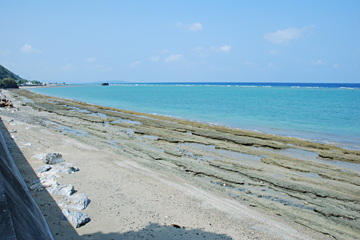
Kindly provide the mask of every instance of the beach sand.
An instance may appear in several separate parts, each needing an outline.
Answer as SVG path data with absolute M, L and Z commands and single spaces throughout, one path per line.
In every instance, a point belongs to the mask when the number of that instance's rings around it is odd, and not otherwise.
M 91 201 L 87 208 L 83 210 L 92 220 L 80 228 L 73 228 L 67 220 L 61 218 L 62 208 L 57 205 L 65 196 L 51 195 L 46 191 L 30 192 L 44 215 L 55 239 L 293 239 L 360 239 L 359 217 L 360 213 L 360 176 L 359 172 L 360 152 L 347 150 L 332 146 L 309 142 L 297 139 L 207 125 L 199 123 L 102 107 L 74 101 L 34 94 L 25 90 L 5 91 L 5 95 L 14 103 L 15 109 L 0 109 L 1 130 L 20 171 L 29 188 L 32 181 L 37 180 L 36 169 L 44 163 L 35 156 L 48 153 L 60 153 L 67 163 L 71 163 L 81 170 L 72 174 L 60 174 L 59 184 L 73 184 L 77 193 L 85 193 Z

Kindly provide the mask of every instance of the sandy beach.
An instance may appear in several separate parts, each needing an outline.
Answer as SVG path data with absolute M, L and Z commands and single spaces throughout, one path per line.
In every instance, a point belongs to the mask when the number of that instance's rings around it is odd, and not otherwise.
M 28 187 L 38 178 L 36 170 L 44 164 L 38 157 L 47 153 L 60 153 L 66 162 L 78 167 L 79 171 L 72 174 L 62 174 L 56 180 L 61 184 L 73 184 L 76 193 L 85 193 L 91 201 L 84 211 L 92 220 L 85 225 L 76 229 L 60 216 L 63 208 L 57 205 L 65 197 L 42 191 L 30 191 L 43 213 L 55 239 L 351 239 L 360 239 L 360 152 L 298 139 L 208 125 L 201 123 L 98 106 L 80 102 L 40 95 L 22 89 L 3 92 L 13 103 L 15 108 L 0 109 L 0 128 L 16 163 Z

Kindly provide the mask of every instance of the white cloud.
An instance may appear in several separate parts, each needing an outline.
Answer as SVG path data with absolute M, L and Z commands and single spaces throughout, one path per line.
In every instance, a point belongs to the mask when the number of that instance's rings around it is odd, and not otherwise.
M 295 39 L 301 36 L 308 28 L 312 28 L 316 26 L 314 25 L 310 25 L 309 27 L 305 26 L 303 29 L 293 28 L 288 28 L 284 30 L 279 30 L 273 33 L 269 33 L 265 34 L 264 38 L 269 41 L 275 43 L 286 43 L 293 39 Z
M 189 26 L 189 30 L 192 31 L 200 31 L 203 27 L 203 25 L 201 23 L 197 22 L 195 23 L 194 23 Z
M 277 51 L 273 50 L 271 51 L 270 52 L 270 53 L 275 55 L 276 53 L 277 55 Z
M 25 53 L 27 54 L 32 53 L 40 53 L 41 51 L 32 47 L 31 45 L 27 44 L 25 44 L 25 45 L 21 47 L 21 50 Z
M 61 67 L 62 70 L 67 71 L 72 70 L 74 67 L 74 65 L 70 63 L 67 64 Z
M 226 46 L 222 46 L 218 49 L 221 51 L 226 53 L 230 52 L 231 48 L 231 45 L 224 45 Z
M 129 64 L 130 69 L 131 68 L 134 68 L 141 64 L 141 61 L 136 61 Z
M 255 63 L 253 63 L 249 61 L 245 61 L 244 60 L 243 65 L 250 67 L 255 67 L 256 66 Z
M 171 55 L 164 60 L 167 62 L 171 62 L 178 61 L 181 57 L 183 55 L 179 54 L 173 54 L 175 55 Z
M 152 56 L 148 59 L 150 60 L 148 61 L 155 62 L 159 61 L 160 57 L 161 56 Z
M 90 57 L 85 60 L 87 62 L 95 62 L 96 58 L 94 57 Z
M 177 22 L 176 25 L 177 28 L 183 28 L 189 31 L 198 31 L 202 30 L 203 26 L 200 22 L 196 22 L 192 24 L 188 25 L 185 25 L 180 22 Z
M 325 63 L 320 59 L 314 62 L 314 61 L 310 62 L 314 65 L 325 65 Z
M 231 51 L 231 45 L 223 45 L 225 46 L 220 46 L 219 48 L 215 46 L 211 46 L 210 49 L 210 51 L 223 52 L 227 53 Z
M 337 63 L 333 65 L 333 67 L 334 69 L 338 69 L 339 68 L 339 64 Z

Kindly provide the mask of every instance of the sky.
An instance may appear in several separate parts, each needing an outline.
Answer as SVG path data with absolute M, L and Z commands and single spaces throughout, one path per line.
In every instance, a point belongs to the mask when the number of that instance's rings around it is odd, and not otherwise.
M 277 1 L 214 1 L 210 0 L 202 1 L 136 1 L 96 1 L 88 0 L 36 1 L 0 0 L 0 64 L 26 79 L 47 82 L 85 83 L 110 81 L 137 82 L 287 82 L 360 83 L 360 0 Z

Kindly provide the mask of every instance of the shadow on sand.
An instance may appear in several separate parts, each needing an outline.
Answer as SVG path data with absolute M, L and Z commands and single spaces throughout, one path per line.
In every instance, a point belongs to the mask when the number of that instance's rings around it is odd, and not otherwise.
M 200 229 L 194 229 L 188 230 L 184 228 L 180 227 L 168 226 L 162 226 L 156 223 L 152 223 L 142 229 L 127 232 L 123 233 L 111 233 L 105 234 L 100 232 L 87 236 L 82 236 L 81 239 L 97 239 L 112 240 L 122 239 L 126 240 L 145 239 L 167 240 L 188 239 L 222 239 L 231 240 L 232 238 L 224 234 L 218 234 L 204 231 Z
M 40 233 L 43 228 L 41 221 L 41 214 L 37 212 L 35 205 L 31 203 L 30 196 L 26 195 L 26 190 L 21 190 L 23 187 L 20 182 L 16 181 L 16 177 L 10 172 L 13 170 L 5 171 L 4 167 L 1 170 L 3 173 L 5 180 L 8 184 L 6 189 L 8 201 L 8 205 L 11 213 L 11 218 L 17 239 L 23 239 L 19 234 L 24 234 L 27 236 L 25 239 L 49 239 L 43 235 L 45 233 Z M 0 130 L 10 153 L 19 171 L 27 186 L 33 181 L 39 179 L 13 139 L 5 126 L 4 120 L 0 118 Z M 31 192 L 32 196 L 36 195 L 40 197 L 35 201 L 41 211 L 50 210 L 52 216 L 44 215 L 54 238 L 56 229 L 52 226 L 54 222 L 58 222 L 61 218 L 61 210 L 58 206 L 55 201 L 47 191 L 37 192 L 38 193 Z M 77 239 L 80 237 L 68 221 L 61 221 L 62 228 L 68 232 L 73 239 Z M 8 163 L 3 162 L 5 167 L 10 165 Z
M 218 234 L 204 231 L 200 229 L 188 229 L 178 226 L 162 226 L 156 223 L 151 223 L 142 229 L 137 229 L 133 231 L 129 231 L 124 233 L 104 233 L 100 232 L 93 234 L 79 236 L 73 227 L 65 220 L 61 220 L 61 210 L 55 201 L 47 191 L 40 192 L 31 192 L 32 196 L 35 196 L 36 202 L 41 211 L 47 213 L 44 216 L 48 224 L 54 239 L 94 239 L 108 240 L 115 239 L 157 239 L 161 240 L 176 239 L 233 239 L 228 236 L 223 234 Z M 36 174 L 22 153 L 20 149 L 12 138 L 6 127 L 4 121 L 0 118 L 0 130 L 8 148 L 22 177 L 27 185 L 38 178 Z M 30 225 L 34 223 L 26 223 Z

